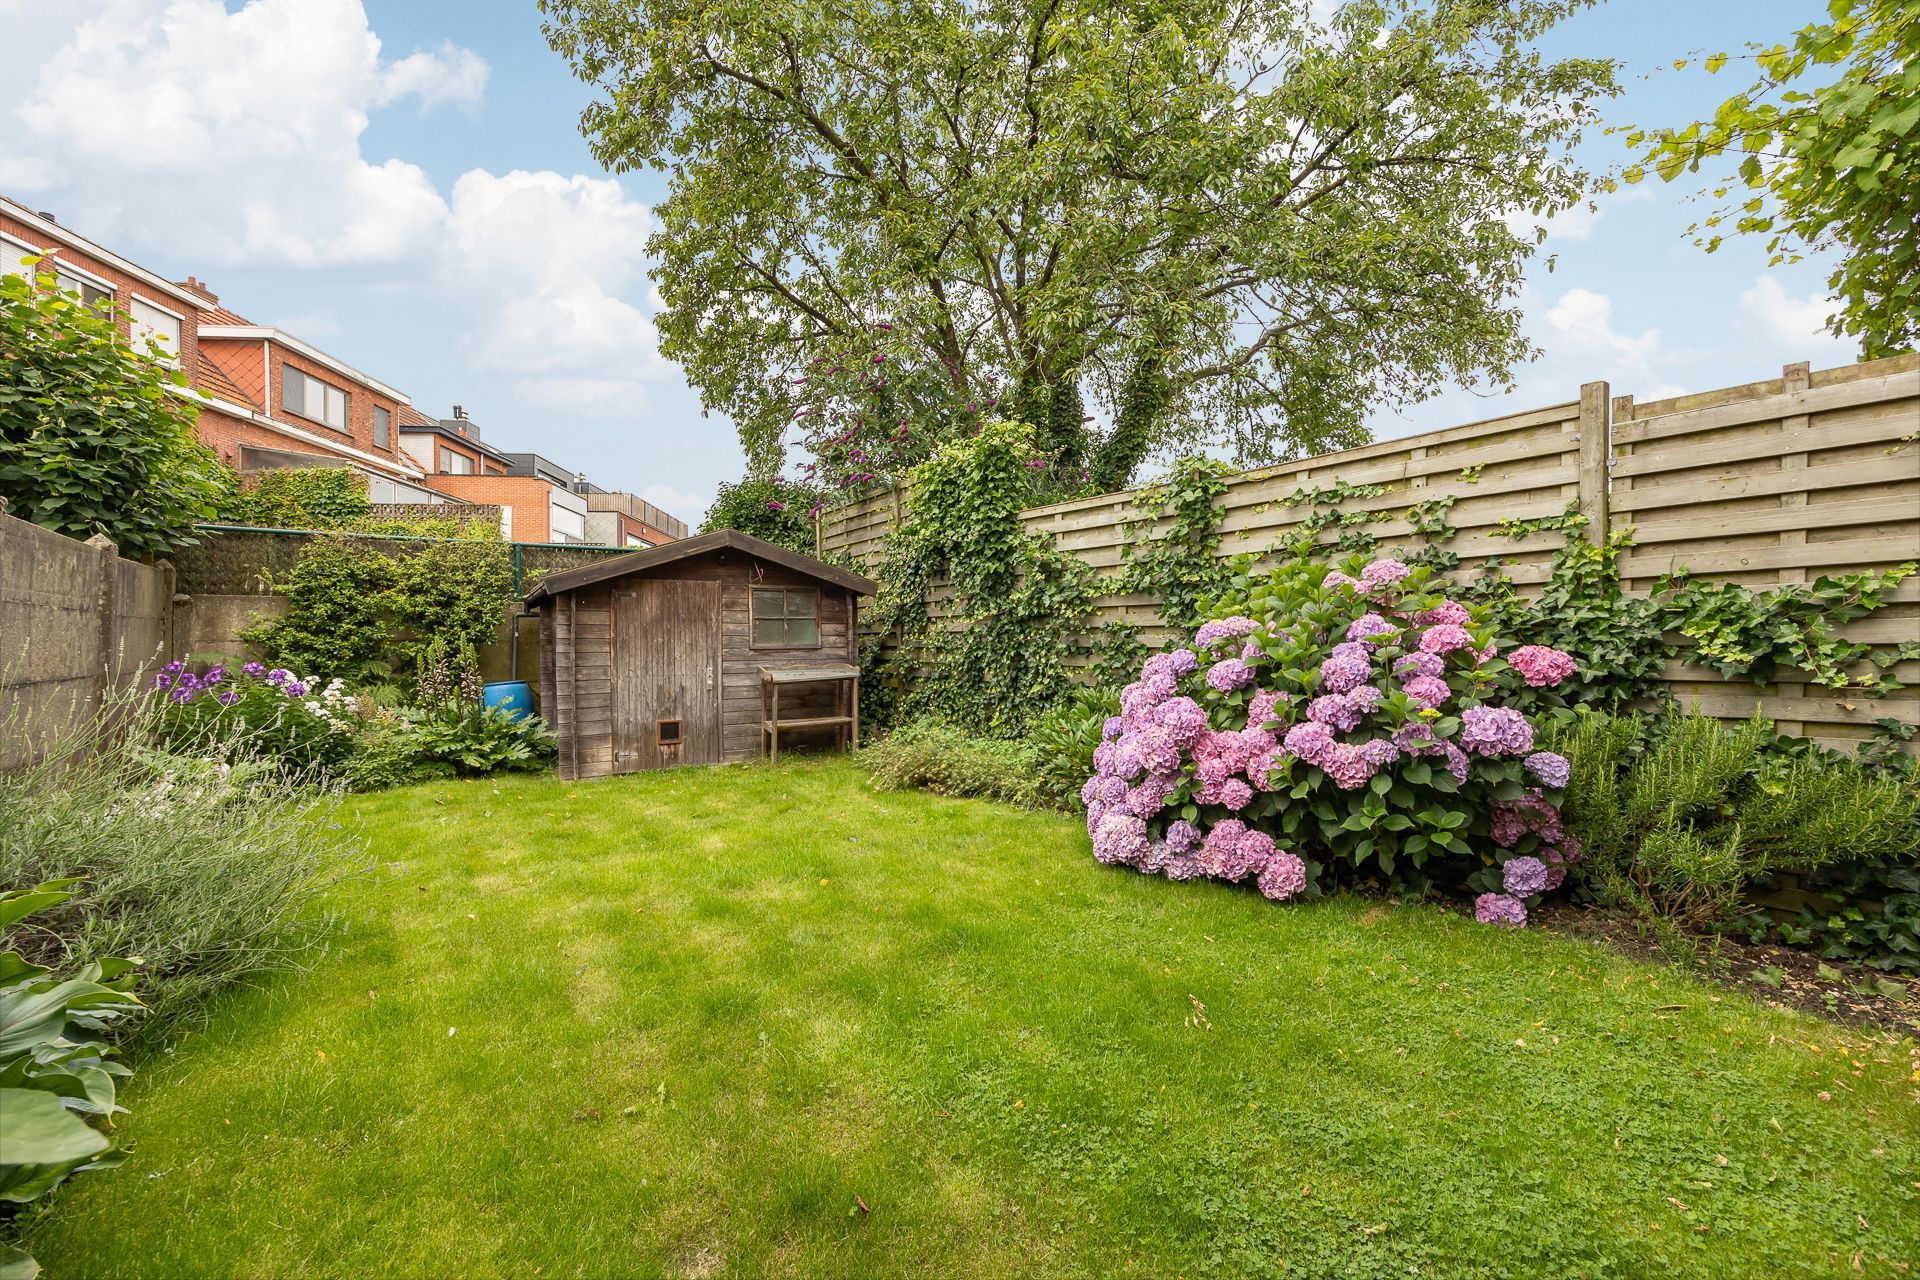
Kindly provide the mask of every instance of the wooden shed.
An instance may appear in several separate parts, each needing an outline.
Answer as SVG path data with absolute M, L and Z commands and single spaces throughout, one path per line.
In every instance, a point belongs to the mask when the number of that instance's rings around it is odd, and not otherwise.
M 759 754 L 766 739 L 767 691 L 776 690 L 782 720 L 851 737 L 857 713 L 857 683 L 847 678 L 856 667 L 858 598 L 877 589 L 867 578 L 731 529 L 675 541 L 545 577 L 528 592 L 527 604 L 540 618 L 540 688 L 542 713 L 558 736 L 561 777 L 588 778 L 655 768 L 747 759 Z

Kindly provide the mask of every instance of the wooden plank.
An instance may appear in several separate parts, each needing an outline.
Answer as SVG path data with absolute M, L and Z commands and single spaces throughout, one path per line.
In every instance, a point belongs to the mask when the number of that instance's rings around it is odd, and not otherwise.
M 1743 497 L 1760 497 L 1855 487 L 1882 486 L 1908 478 L 1920 482 L 1920 453 L 1916 453 L 1911 477 L 1904 476 L 1901 470 L 1890 469 L 1885 460 L 1874 462 L 1856 460 L 1832 465 L 1806 465 L 1807 452 L 1780 454 L 1783 464 L 1789 457 L 1804 460 L 1795 465 L 1734 477 L 1636 488 L 1615 494 L 1612 503 L 1613 510 L 1624 513 L 1670 507 L 1708 505 Z M 1920 487 L 1915 487 L 1911 516 L 1920 520 Z
M 1745 433 L 1683 445 L 1662 445 L 1657 449 L 1640 449 L 1615 457 L 1613 471 L 1616 478 L 1731 464 L 1741 461 L 1776 457 L 1791 446 L 1781 440 L 1779 433 Z M 1888 444 L 1888 458 L 1920 455 L 1915 445 L 1901 445 L 1901 437 L 1912 433 L 1912 418 L 1889 411 L 1884 415 L 1841 424 L 1823 425 L 1818 430 L 1816 448 L 1823 450 L 1874 444 Z
M 1920 397 L 1920 371 L 1901 371 L 1847 383 L 1828 385 L 1697 409 L 1652 415 L 1643 407 L 1639 421 L 1614 425 L 1615 444 L 1632 444 L 1767 422 L 1790 416 L 1815 414 L 1854 406 Z

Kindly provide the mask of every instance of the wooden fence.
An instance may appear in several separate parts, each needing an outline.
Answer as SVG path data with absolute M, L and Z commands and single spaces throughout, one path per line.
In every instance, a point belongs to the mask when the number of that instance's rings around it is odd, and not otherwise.
M 1588 383 L 1576 401 L 1236 474 L 1222 499 L 1221 555 L 1270 552 L 1295 535 L 1317 510 L 1359 514 L 1382 553 L 1434 544 L 1458 555 L 1463 575 L 1495 559 L 1524 593 L 1538 589 L 1565 534 L 1556 527 L 1511 535 L 1511 522 L 1556 517 L 1572 508 L 1587 516 L 1589 537 L 1631 525 L 1636 547 L 1622 562 L 1628 589 L 1645 592 L 1657 577 L 1683 565 L 1703 578 L 1762 587 L 1920 560 L 1920 354 L 1819 371 L 1789 365 L 1781 378 L 1645 404 L 1611 396 L 1606 382 Z M 1841 747 L 1859 741 L 1879 717 L 1920 725 L 1920 689 L 1902 689 L 1881 700 L 1841 695 L 1789 679 L 1765 688 L 1676 662 L 1666 673 L 1676 693 L 1715 715 L 1742 719 L 1758 707 L 1788 731 Z M 1142 519 L 1137 490 L 1028 509 L 1021 519 L 1106 575 L 1118 573 L 1132 526 Z M 821 553 L 844 553 L 873 570 L 911 495 L 887 490 L 822 514 L 817 535 Z M 1895 590 L 1892 605 L 1846 627 L 1848 637 L 1880 643 L 1920 640 L 1920 577 Z M 1149 596 L 1107 594 L 1098 599 L 1098 620 L 1134 623 L 1151 645 L 1168 639 Z M 1415 505 L 1449 498 L 1443 521 L 1455 532 L 1440 541 L 1414 528 Z M 1385 487 L 1380 495 L 1348 498 L 1336 508 L 1314 505 L 1311 493 L 1340 483 Z M 1920 662 L 1906 662 L 1890 673 L 1903 682 L 1920 684 Z

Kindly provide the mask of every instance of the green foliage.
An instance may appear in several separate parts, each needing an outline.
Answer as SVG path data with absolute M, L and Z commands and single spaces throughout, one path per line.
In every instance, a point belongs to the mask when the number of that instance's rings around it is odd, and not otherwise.
M 1018 515 L 1032 492 L 1028 463 L 1035 459 L 1032 428 L 1001 420 L 986 423 L 974 438 L 945 444 L 912 474 L 913 497 L 905 519 L 889 540 L 879 578 L 882 585 L 870 617 L 878 634 L 868 642 L 877 684 L 903 686 L 899 712 L 908 719 L 932 715 L 973 733 L 996 737 L 1017 737 L 1034 716 L 1061 700 L 1071 683 L 1066 660 L 1077 651 L 1092 608 L 1092 570 L 1023 528 Z M 946 614 L 937 620 L 929 611 L 929 592 L 943 576 L 955 589 Z
M 73 1173 L 112 1168 L 126 1157 L 87 1117 L 106 1124 L 126 1109 L 116 1104 L 117 1080 L 131 1073 L 111 1056 L 116 1052 L 105 1035 L 116 1021 L 141 1011 L 141 1001 L 132 994 L 134 961 L 115 958 L 87 962 L 63 978 L 12 949 L 0 953 L 0 1202 L 20 1205 L 39 1199 Z M 21 920 L 72 899 L 77 879 L 59 879 L 23 889 L 0 890 L 0 937 L 9 937 Z M 30 1278 L 39 1270 L 24 1250 L 0 1244 L 0 1274 Z
M 265 471 L 233 491 L 221 505 L 218 518 L 223 522 L 270 528 L 305 529 L 336 529 L 352 527 L 364 530 L 371 512 L 366 475 L 350 468 L 314 467 Z
M 1567 702 L 1617 709 L 1642 699 L 1664 699 L 1670 695 L 1661 673 L 1673 650 L 1666 638 L 1666 619 L 1658 603 L 1625 593 L 1620 579 L 1619 558 L 1633 543 L 1631 529 L 1616 530 L 1597 546 L 1577 528 L 1570 530 L 1552 562 L 1551 575 L 1535 598 L 1522 597 L 1504 575 L 1489 571 L 1461 589 L 1461 596 L 1487 604 L 1500 635 L 1559 648 L 1577 658 L 1577 672 L 1559 688 Z
M 1710 187 L 1712 198 L 1727 202 L 1691 229 L 1697 243 L 1714 252 L 1728 233 L 1765 235 L 1772 264 L 1797 261 L 1808 251 L 1831 253 L 1837 261 L 1827 286 L 1841 304 L 1827 324 L 1831 333 L 1859 338 L 1868 359 L 1893 354 L 1920 344 L 1920 181 L 1920 11 L 1908 0 L 1828 0 L 1826 17 L 1794 32 L 1790 44 L 1746 46 L 1758 74 L 1745 89 L 1722 102 L 1711 118 L 1676 128 L 1630 131 L 1626 142 L 1643 154 L 1622 176 L 1631 184 L 1656 171 L 1665 182 L 1723 164 L 1726 171 Z M 1730 60 L 1724 52 L 1703 59 L 1706 71 L 1717 74 Z
M 968 400 L 1048 424 L 1043 451 L 1089 462 L 1102 483 L 1120 482 L 1144 453 L 1229 448 L 1243 461 L 1361 442 L 1366 406 L 1484 375 L 1499 383 L 1529 351 L 1513 301 L 1539 240 L 1507 229 L 1516 209 L 1543 217 L 1580 201 L 1588 186 L 1570 151 L 1615 80 L 1608 61 L 1543 58 L 1539 42 L 1573 6 L 1565 0 L 1503 0 L 1465 5 L 1346 5 L 1323 25 L 1298 6 L 1024 4 L 934 7 L 861 0 L 839 6 L 543 0 L 547 38 L 598 96 L 581 118 L 593 154 L 609 168 L 656 167 L 670 176 L 649 247 L 660 268 L 662 351 L 680 363 L 708 406 L 736 422 L 754 466 L 771 469 L 816 373 L 880 331 L 926 366 L 926 376 L 898 380 L 895 419 L 931 423 Z
M 1920 564 L 1909 563 L 1884 571 L 1822 576 L 1811 584 L 1787 584 L 1758 591 L 1736 583 L 1698 581 L 1684 570 L 1659 578 L 1651 593 L 1660 604 L 1663 626 L 1681 634 L 1692 644 L 1691 657 L 1729 677 L 1743 676 L 1761 685 L 1778 679 L 1783 668 L 1799 668 L 1812 684 L 1835 690 L 1856 690 L 1874 697 L 1902 686 L 1874 671 L 1853 672 L 1849 669 L 1874 655 L 1874 645 L 1843 640 L 1835 634 L 1836 628 L 1886 605 L 1885 595 L 1920 570 Z
M 41 763 L 0 775 L 0 885 L 85 876 L 84 891 L 45 913 L 38 927 L 14 940 L 42 965 L 83 964 L 121 955 L 143 956 L 141 993 L 150 1011 L 139 1030 L 153 1040 L 203 1013 L 212 995 L 263 974 L 302 966 L 333 925 L 319 901 L 332 886 L 364 869 L 359 844 L 338 825 L 333 792 L 296 782 L 271 765 L 207 759 L 147 745 L 155 740 L 154 709 L 137 704 L 111 706 Z
M 1689 933 L 1726 923 L 1740 908 L 1751 886 L 1772 869 L 1805 872 L 1899 855 L 1911 860 L 1916 819 L 1920 821 L 1920 791 L 1838 755 L 1768 753 L 1773 727 L 1760 717 L 1732 727 L 1698 713 L 1673 711 L 1651 719 L 1586 711 L 1556 729 L 1554 747 L 1571 761 L 1574 780 L 1562 809 L 1568 825 L 1585 844 L 1589 877 L 1603 897 L 1638 913 L 1667 950 L 1684 959 L 1695 951 Z
M 812 488 L 777 478 L 767 479 L 750 476 L 732 484 L 722 483 L 699 529 L 703 533 L 729 528 L 805 554 L 813 554 L 816 545 L 814 519 L 819 499 Z
M 430 772 L 436 766 L 448 768 L 460 776 L 481 776 L 499 771 L 532 770 L 550 765 L 556 756 L 555 738 L 542 721 L 482 703 L 483 686 L 473 645 L 437 636 L 420 656 L 416 684 L 418 715 L 409 721 L 419 764 Z
M 1154 596 L 1157 614 L 1168 627 L 1190 631 L 1201 619 L 1200 601 L 1222 590 L 1232 574 L 1218 554 L 1222 513 L 1218 501 L 1226 492 L 1229 469 L 1223 462 L 1191 455 L 1176 461 L 1168 478 L 1135 494 L 1137 516 L 1124 530 L 1127 537 L 1122 568 L 1113 590 L 1118 594 L 1138 593 Z M 1164 532 L 1154 538 L 1151 531 L 1162 518 L 1170 521 Z
M 1838 868 L 1810 879 L 1806 886 L 1818 901 L 1801 908 L 1797 920 L 1779 931 L 1788 943 L 1816 948 L 1822 956 L 1851 960 L 1883 969 L 1920 975 L 1920 865 L 1911 853 Z
M 886 789 L 913 788 L 956 797 L 974 797 L 1033 808 L 1049 807 L 1059 801 L 1036 777 L 1034 748 L 1024 742 L 978 737 L 936 720 L 922 719 L 903 724 L 862 752 L 861 759 L 877 786 Z
M 312 689 L 297 680 L 276 680 L 228 671 L 219 664 L 208 669 L 207 687 L 197 690 L 189 682 L 202 679 L 182 670 L 180 664 L 171 664 L 156 676 L 151 699 L 157 737 L 172 753 L 231 761 L 265 761 L 291 773 L 320 779 L 339 770 L 357 749 L 352 727 L 342 715 L 331 712 L 316 679 Z M 342 693 L 336 684 L 334 694 L 336 704 Z
M 478 645 L 494 638 L 514 594 L 512 558 L 508 545 L 495 539 L 405 542 L 326 536 L 309 541 L 286 581 L 275 586 L 290 601 L 289 613 L 245 628 L 240 637 L 269 661 L 358 684 L 390 679 L 398 669 L 412 666 L 435 640 Z
M 1095 773 L 1094 755 L 1102 740 L 1107 719 L 1120 714 L 1119 686 L 1125 680 L 1074 689 L 1065 701 L 1036 718 L 1026 740 L 1035 757 L 1033 766 L 1038 783 L 1055 806 L 1072 808 L 1086 779 Z M 1139 664 L 1136 659 L 1132 667 L 1137 672 Z
M 196 408 L 172 389 L 186 384 L 184 377 L 147 353 L 135 353 L 122 339 L 110 314 L 81 304 L 74 296 L 10 272 L 0 274 L 0 492 L 12 515 L 82 540 L 103 533 L 128 558 L 151 559 L 194 540 L 191 526 L 210 517 L 231 485 L 231 475 L 195 437 Z

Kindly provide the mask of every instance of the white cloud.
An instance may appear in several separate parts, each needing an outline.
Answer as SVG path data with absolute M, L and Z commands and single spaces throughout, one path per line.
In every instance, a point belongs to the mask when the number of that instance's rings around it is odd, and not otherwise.
M 520 396 L 531 404 L 594 417 L 635 417 L 646 407 L 648 399 L 646 384 L 637 379 L 614 377 L 582 377 L 552 376 L 519 379 L 514 385 Z
M 1825 328 L 1828 320 L 1838 309 L 1837 300 L 1817 293 L 1801 299 L 1790 296 L 1776 278 L 1770 275 L 1760 275 L 1752 286 L 1741 293 L 1740 304 L 1745 315 L 1758 323 L 1764 333 L 1773 340 L 1788 347 L 1805 347 L 1811 342 L 1823 344 L 1837 341 Z
M 418 98 L 424 110 L 445 102 L 470 107 L 477 106 L 483 97 L 490 70 L 485 60 L 473 52 L 446 41 L 437 51 L 416 53 L 389 65 L 383 73 L 376 101 L 382 105 L 410 95 Z
M 1566 291 L 1545 315 L 1548 326 L 1571 347 L 1607 354 L 1618 372 L 1643 373 L 1665 356 L 1661 334 L 1658 328 L 1647 328 L 1637 335 L 1620 333 L 1613 326 L 1613 304 L 1608 296 L 1579 286 Z
M 0 171 L 47 179 L 35 187 L 60 191 L 63 213 L 106 234 L 178 250 L 184 238 L 203 256 L 308 267 L 397 260 L 427 242 L 448 209 L 423 169 L 402 159 L 369 160 L 360 146 L 372 110 L 409 95 L 423 103 L 478 101 L 488 70 L 479 55 L 451 46 L 386 63 L 359 0 L 255 0 L 234 11 L 212 0 L 98 0 L 34 7 L 7 22 L 44 55 L 35 77 L 19 77 Z M 137 190 L 137 217 L 122 211 Z

